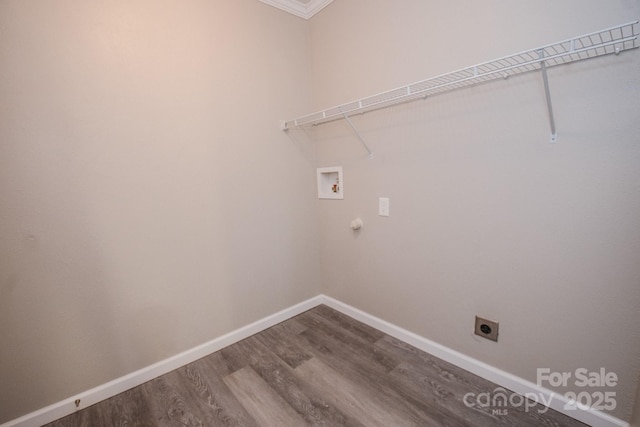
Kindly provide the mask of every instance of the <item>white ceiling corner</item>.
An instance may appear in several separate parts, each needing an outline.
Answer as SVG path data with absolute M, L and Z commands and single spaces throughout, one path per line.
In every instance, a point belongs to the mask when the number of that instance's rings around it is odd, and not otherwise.
M 264 3 L 293 14 L 304 19 L 309 19 L 333 1 L 334 0 L 258 0 Z

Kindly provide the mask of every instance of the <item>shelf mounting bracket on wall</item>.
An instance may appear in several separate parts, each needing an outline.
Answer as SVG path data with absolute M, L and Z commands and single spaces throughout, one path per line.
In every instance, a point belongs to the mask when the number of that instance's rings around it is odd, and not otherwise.
M 373 158 L 373 154 L 361 135 L 351 121 L 347 114 L 344 114 L 344 119 L 355 134 L 368 153 L 369 157 L 369 158 Z
M 611 54 L 617 55 L 623 51 L 638 48 L 639 20 L 623 24 L 551 44 L 535 49 L 525 51 L 434 77 L 314 113 L 291 120 L 281 122 L 281 129 L 285 131 L 295 128 L 325 123 L 341 119 L 345 119 L 367 150 L 372 155 L 362 137 L 350 121 L 349 116 L 368 112 L 419 99 L 471 86 L 528 72 L 541 70 L 544 83 L 551 130 L 551 142 L 556 142 L 557 138 L 556 127 L 551 102 L 547 73 L 547 68 Z
M 538 53 L 540 60 L 541 73 L 543 78 L 544 85 L 546 98 L 546 102 L 548 111 L 551 132 L 550 141 L 552 143 L 557 143 L 557 135 L 555 122 L 552 105 L 549 86 L 548 78 L 547 73 L 547 69 L 544 58 L 544 49 L 539 49 Z

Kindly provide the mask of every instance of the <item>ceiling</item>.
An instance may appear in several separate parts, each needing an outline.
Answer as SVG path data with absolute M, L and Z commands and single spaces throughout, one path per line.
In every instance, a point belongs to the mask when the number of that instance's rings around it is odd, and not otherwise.
M 258 0 L 305 19 L 309 19 L 334 0 Z

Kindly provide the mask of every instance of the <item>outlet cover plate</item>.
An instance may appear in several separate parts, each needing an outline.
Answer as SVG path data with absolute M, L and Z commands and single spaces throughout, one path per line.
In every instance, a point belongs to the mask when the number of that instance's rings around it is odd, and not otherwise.
M 379 208 L 378 212 L 379 216 L 388 217 L 390 213 L 390 198 L 380 197 L 379 200 Z
M 475 319 L 475 326 L 474 333 L 479 336 L 494 341 L 498 341 L 499 324 L 500 323 L 476 316 Z

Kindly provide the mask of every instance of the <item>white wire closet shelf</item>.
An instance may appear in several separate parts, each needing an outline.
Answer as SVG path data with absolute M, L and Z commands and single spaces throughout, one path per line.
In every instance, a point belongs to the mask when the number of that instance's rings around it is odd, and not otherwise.
M 281 121 L 281 129 L 286 131 L 293 128 L 320 124 L 340 119 L 346 119 L 367 149 L 366 145 L 349 120 L 349 116 L 367 112 L 490 81 L 537 70 L 543 73 L 552 132 L 552 142 L 555 138 L 555 129 L 546 73 L 546 68 L 611 54 L 618 54 L 623 51 L 638 48 L 638 20 L 533 49 L 500 58 L 437 76 L 401 87 L 286 121 Z

